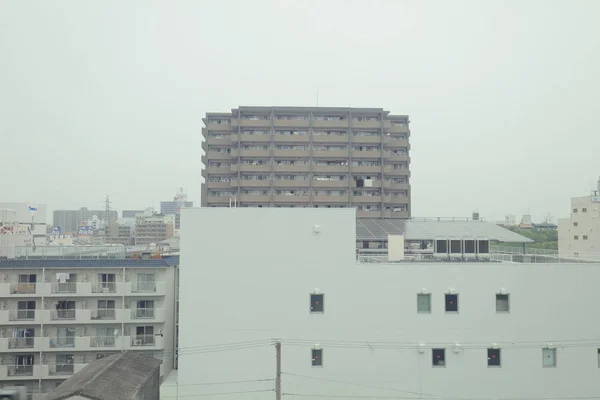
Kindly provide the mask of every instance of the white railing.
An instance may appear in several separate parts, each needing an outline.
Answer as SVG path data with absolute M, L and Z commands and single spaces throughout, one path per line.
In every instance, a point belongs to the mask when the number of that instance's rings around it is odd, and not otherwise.
M 72 293 L 77 293 L 77 282 L 64 282 L 66 283 L 53 282 L 51 288 L 51 293 L 67 294 Z
M 131 318 L 134 319 L 151 319 L 155 318 L 155 309 L 153 308 L 139 308 L 131 311 Z
M 114 282 L 96 282 L 92 284 L 92 293 L 116 293 L 117 289 L 116 283 Z
M 76 339 L 73 335 L 72 337 L 49 337 L 48 339 L 49 347 L 52 348 L 74 348 L 75 346 Z
M 131 346 L 137 347 L 138 346 L 153 346 L 156 344 L 155 335 L 151 335 L 147 334 L 149 335 L 139 335 L 131 336 Z
M 33 375 L 34 365 L 8 365 L 6 366 L 7 370 L 7 375 L 10 376 L 31 376 Z
M 70 363 L 50 363 L 52 364 L 48 364 L 48 371 L 49 375 L 71 375 L 75 373 L 76 369 L 76 365 L 80 367 L 80 364 Z
M 9 320 L 12 321 L 31 321 L 35 320 L 36 314 L 36 310 L 32 309 L 28 309 L 30 310 L 9 310 Z
M 8 344 L 8 348 L 11 349 L 34 348 L 35 346 L 35 338 L 33 337 L 19 337 L 17 338 L 9 338 Z
M 156 292 L 157 286 L 157 282 L 132 282 L 131 289 L 132 292 L 139 293 L 151 293 Z
M 76 310 L 74 309 L 66 309 L 62 310 L 52 310 L 51 313 L 51 320 L 74 320 L 76 317 Z
M 90 346 L 93 347 L 115 347 L 116 345 L 117 338 L 114 336 L 95 336 L 90 338 Z
M 10 286 L 10 293 L 13 294 L 35 294 L 36 292 L 36 283 L 11 283 Z
M 116 309 L 112 308 L 110 309 L 92 309 L 91 312 L 91 319 L 94 320 L 115 320 L 116 318 Z

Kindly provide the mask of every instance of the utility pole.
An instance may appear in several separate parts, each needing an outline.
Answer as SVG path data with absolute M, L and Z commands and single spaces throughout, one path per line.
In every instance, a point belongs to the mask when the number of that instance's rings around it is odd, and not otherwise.
M 276 355 L 276 373 L 275 388 L 276 400 L 281 400 L 281 343 L 278 339 L 275 343 Z

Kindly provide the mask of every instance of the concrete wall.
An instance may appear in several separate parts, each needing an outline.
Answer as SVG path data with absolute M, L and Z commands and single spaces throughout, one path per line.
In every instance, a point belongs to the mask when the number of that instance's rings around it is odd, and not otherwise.
M 590 259 L 600 261 L 600 203 L 592 201 L 592 196 L 571 198 L 571 213 L 570 218 L 560 219 L 558 222 L 558 242 L 560 255 L 566 257 L 571 257 L 577 255 L 582 259 Z
M 413 393 L 462 398 L 508 398 L 598 396 L 600 326 L 593 307 L 599 302 L 600 265 L 596 264 L 376 264 L 356 264 L 354 258 L 354 210 L 276 209 L 183 209 L 181 246 L 179 396 L 222 392 L 268 390 L 247 395 L 254 399 L 273 399 L 273 381 L 203 386 L 198 383 L 269 379 L 275 376 L 275 350 L 268 340 L 282 338 L 283 393 L 348 396 L 417 397 Z M 309 294 L 317 288 L 325 295 L 325 313 L 309 313 Z M 557 368 L 542 367 L 542 348 L 550 342 L 557 346 Z M 417 314 L 417 294 L 425 288 L 432 296 L 432 313 Z M 444 293 L 452 289 L 459 294 L 459 313 L 444 313 Z M 494 295 L 502 290 L 510 294 L 510 313 L 496 313 Z M 501 348 L 501 368 L 487 367 L 487 350 L 494 342 Z M 433 367 L 431 348 L 446 348 L 446 368 Z M 323 349 L 323 368 L 311 367 L 311 349 L 317 345 Z M 237 343 L 236 347 L 214 348 L 214 344 Z M 202 398 L 235 399 L 234 395 L 208 396 Z M 241 342 L 259 341 L 256 348 Z

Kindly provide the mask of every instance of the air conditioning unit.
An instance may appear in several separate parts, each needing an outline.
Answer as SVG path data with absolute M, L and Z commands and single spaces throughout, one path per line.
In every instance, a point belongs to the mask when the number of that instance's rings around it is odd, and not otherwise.
M 142 340 L 135 340 L 135 345 L 137 346 L 141 346 L 142 344 Z M 0 400 L 2 400 L 1 398 Z
M 105 293 L 110 293 L 110 291 L 108 287 L 104 287 L 103 289 L 102 287 L 102 292 Z

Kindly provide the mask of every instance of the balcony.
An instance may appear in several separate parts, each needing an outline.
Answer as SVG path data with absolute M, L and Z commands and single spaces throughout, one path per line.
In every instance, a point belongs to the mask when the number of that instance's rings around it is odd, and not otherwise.
M 131 294 L 157 295 L 163 296 L 165 295 L 164 282 L 160 281 L 154 282 L 131 282 Z M 228 200 L 230 198 L 225 198 Z
M 121 312 L 121 309 L 108 308 L 104 309 L 93 309 L 89 310 L 90 316 L 91 321 L 108 321 L 108 322 L 112 321 L 121 320 L 120 316 Z
M 207 199 L 207 204 L 228 204 L 228 203 L 233 200 L 231 199 L 234 195 L 229 196 L 208 196 Z
M 313 142 L 316 143 L 330 144 L 339 143 L 348 143 L 349 141 L 349 137 L 346 133 L 346 135 L 313 135 Z
M 67 336 L 63 337 L 47 337 L 48 343 L 48 349 L 58 349 L 69 348 L 74 349 L 76 346 L 76 336 Z
M 237 173 L 238 171 L 241 172 L 269 172 L 271 169 L 271 165 L 266 164 L 258 165 L 249 164 L 245 164 L 241 163 L 243 164 L 232 164 L 231 168 L 231 172 Z
M 91 288 L 91 293 L 98 294 L 116 294 L 117 292 L 117 288 L 119 284 L 118 284 L 114 282 L 93 282 Z
M 349 154 L 349 152 L 346 148 L 346 150 L 314 150 L 313 155 L 313 157 L 318 158 L 326 158 L 333 159 L 340 158 L 344 159 L 348 158 Z
M 382 168 L 383 167 L 379 166 L 363 165 L 361 166 L 352 166 L 352 172 L 355 173 L 359 174 L 380 173 Z
M 265 158 L 269 158 L 271 154 L 271 150 L 269 149 L 240 149 L 239 152 L 239 156 L 242 157 L 248 157 Z
M 234 128 L 230 122 L 228 123 L 217 123 L 211 122 L 209 121 L 206 125 L 207 132 L 208 131 L 230 131 L 234 130 Z
M 409 203 L 409 198 L 408 196 L 404 196 L 398 195 L 400 196 L 384 196 L 383 201 L 387 204 L 400 204 L 404 205 Z
M 7 352 L 18 351 L 22 352 L 26 349 L 25 351 L 39 351 L 40 349 L 39 338 L 31 337 L 17 337 L 15 338 L 12 337 L 8 338 L 0 338 L 0 352 Z
M 139 335 L 131 336 L 130 339 L 130 346 L 133 348 L 139 349 L 141 347 L 155 347 L 157 344 L 157 336 L 152 334 L 153 335 Z
M 77 282 L 67 282 L 63 283 L 55 282 L 51 284 L 51 294 L 55 294 L 66 295 L 73 294 L 73 295 L 77 294 Z
M 202 144 L 202 146 L 205 151 L 208 149 L 207 145 L 213 145 L 226 147 L 231 146 L 233 142 L 237 142 L 237 136 L 231 135 L 228 137 L 221 137 L 217 138 L 213 137 L 208 137 Z
M 312 183 L 312 187 L 317 188 L 348 188 L 349 184 L 348 180 L 341 180 L 313 179 Z
M 358 196 L 352 196 L 351 201 L 354 204 L 374 204 L 381 203 L 382 199 L 382 197 L 378 195 L 370 196 L 372 195 L 360 195 Z
M 308 164 L 295 164 L 291 165 L 287 164 L 277 164 L 275 165 L 274 166 L 274 170 L 278 172 L 285 172 L 304 173 L 308 173 L 310 170 L 310 165 Z
M 384 144 L 385 148 L 405 148 L 409 147 L 409 142 L 408 140 L 404 138 L 400 138 L 392 136 L 385 136 L 384 139 Z
M 269 127 L 273 124 L 272 123 L 271 119 L 239 119 L 238 121 L 240 126 L 243 127 Z
M 405 190 L 409 190 L 410 189 L 410 185 L 407 183 L 395 183 L 387 181 L 385 181 L 383 187 L 387 189 Z
M 320 165 L 318 164 L 313 166 L 313 172 L 318 173 L 348 173 L 349 171 L 349 167 L 346 163 L 346 165 Z
M 293 135 L 275 134 L 274 139 L 274 143 L 307 143 L 310 141 L 310 137 L 307 132 L 306 134 L 302 135 Z
M 271 195 L 259 195 L 245 194 L 241 194 L 239 197 L 238 201 L 241 202 L 262 203 L 260 204 L 269 203 L 271 199 Z
M 386 210 L 388 211 L 384 211 L 383 217 L 386 218 L 401 218 L 405 219 L 410 217 L 410 216 L 408 211 L 392 211 Z
M 308 128 L 310 125 L 310 121 L 307 117 L 306 119 L 276 119 L 273 121 L 275 127 L 298 128 Z
M 386 132 L 395 133 L 408 133 L 408 126 L 406 125 L 393 125 L 393 124 L 390 126 L 386 126 L 385 130 Z
M 277 203 L 302 203 L 309 202 L 310 200 L 310 196 L 306 195 L 275 195 L 274 198 L 274 202 Z
M 240 142 L 245 143 L 249 142 L 254 143 L 269 143 L 271 140 L 271 135 L 258 135 L 242 134 L 238 137 L 240 137 Z M 237 137 L 233 137 L 234 141 L 237 141 Z
M 384 160 L 387 162 L 410 162 L 410 158 L 408 154 L 395 154 L 391 152 L 387 151 L 384 154 Z
M 214 182 L 212 181 L 207 181 L 205 186 L 209 189 L 229 189 L 232 187 L 231 182 L 223 181 Z
M 357 210 L 356 214 L 357 218 L 381 218 L 382 216 L 382 212 L 380 211 L 369 211 Z
M 377 150 L 372 151 L 358 150 L 353 150 L 352 153 L 352 158 L 370 159 L 374 159 L 377 160 L 381 158 L 381 152 Z
M 232 187 L 251 188 L 259 188 L 270 187 L 271 185 L 272 180 L 268 179 L 260 180 L 256 179 L 244 180 L 232 179 L 231 184 Z
M 8 379 L 13 380 L 18 380 L 37 379 L 41 377 L 41 365 L 0 365 L 0 380 L 4 380 Z
M 77 313 L 75 309 L 63 309 L 59 310 L 49 310 L 50 317 L 50 321 L 70 321 L 75 320 Z
M 95 349 L 100 348 L 115 348 L 117 345 L 118 337 L 112 336 L 91 336 L 93 337 L 89 337 L 90 347 Z
M 273 182 L 273 186 L 277 188 L 308 188 L 310 185 L 310 181 L 307 179 L 299 179 L 297 180 L 274 180 Z
M 80 363 L 53 363 L 48 365 L 48 375 L 53 377 L 60 376 L 70 376 L 78 372 L 88 364 Z
M 208 166 L 202 171 L 208 173 L 209 172 L 212 174 L 229 175 L 232 170 L 233 165 L 229 166 L 224 166 L 220 167 Z
M 9 285 L 10 295 L 37 295 L 37 283 L 9 283 L 11 284 L 1 284 L 5 287 Z
M 382 185 L 382 181 L 378 179 L 372 179 L 371 184 L 372 185 L 368 187 L 375 188 L 380 188 Z M 357 187 L 357 182 L 355 179 L 352 183 L 352 187 L 355 188 Z M 364 188 L 364 185 L 363 187 L 360 188 Z
M 352 139 L 352 143 L 355 144 L 377 144 L 381 143 L 382 139 L 382 136 L 376 135 L 378 136 L 372 136 L 354 135 Z
M 340 205 L 345 204 L 349 204 L 349 196 L 347 195 L 317 195 L 313 196 L 313 203 L 326 204 L 335 204 Z
M 129 321 L 126 320 L 125 322 L 130 322 L 128 321 L 136 322 L 152 320 L 153 321 L 164 321 L 164 308 L 139 308 L 130 310 L 129 317 L 130 315 Z
M 343 119 L 339 119 L 325 120 L 313 119 L 312 124 L 313 128 L 334 128 L 347 129 L 349 126 L 349 122 L 347 118 Z
M 5 310 L 1 312 L 0 323 L 5 325 L 8 321 L 13 322 L 17 322 L 23 325 L 34 325 L 41 324 L 42 320 L 42 310 L 28 309 L 30 310 Z
M 275 157 L 280 157 L 301 158 L 308 158 L 309 156 L 309 150 L 307 149 L 275 149 L 273 153 L 274 158 Z
M 363 128 L 374 129 L 381 128 L 382 124 L 382 121 L 378 120 L 372 120 L 358 121 L 354 120 L 352 123 L 352 127 L 355 128 Z
M 384 174 L 387 176 L 410 176 L 410 170 L 407 168 L 394 168 L 390 166 L 385 166 L 384 169 Z

